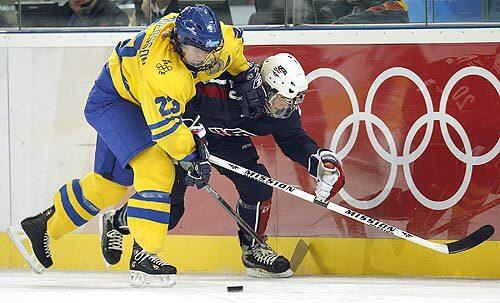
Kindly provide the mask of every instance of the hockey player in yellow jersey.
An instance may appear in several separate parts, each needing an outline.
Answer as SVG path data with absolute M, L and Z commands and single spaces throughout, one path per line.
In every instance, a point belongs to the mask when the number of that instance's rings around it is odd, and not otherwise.
M 226 71 L 235 76 L 235 87 L 243 113 L 251 117 L 260 113 L 265 105 L 266 98 L 258 69 L 247 61 L 243 54 L 242 31 L 219 21 L 214 12 L 206 6 L 192 6 L 185 9 L 179 14 L 171 14 L 157 21 L 133 38 L 118 43 L 89 94 L 85 109 L 85 116 L 90 125 L 98 132 L 93 172 L 80 179 L 72 180 L 60 188 L 53 197 L 52 206 L 40 214 L 24 219 L 19 226 L 9 226 L 8 234 L 36 273 L 53 265 L 49 244 L 49 239 L 57 239 L 84 224 L 103 209 L 118 203 L 125 195 L 127 186 L 133 185 L 136 192 L 128 201 L 127 215 L 129 228 L 135 242 L 130 262 L 132 286 L 173 286 L 176 268 L 159 259 L 156 254 L 162 250 L 168 229 L 174 228 L 170 224 L 171 193 L 174 182 L 185 176 L 185 183 L 200 188 L 207 184 L 211 170 L 205 145 L 196 140 L 181 119 L 186 103 L 196 94 L 195 83 L 219 76 Z M 174 162 L 185 162 L 188 172 L 183 172 Z M 29 249 L 22 244 L 23 238 L 29 239 Z
M 109 60 L 109 70 L 115 87 L 120 95 L 125 99 L 140 105 L 149 126 L 165 120 L 173 115 L 177 116 L 161 127 L 152 130 L 153 137 L 157 137 L 163 130 L 180 123 L 178 112 L 183 112 L 185 104 L 196 94 L 194 83 L 204 81 L 217 77 L 226 70 L 234 76 L 250 68 L 243 54 L 243 43 L 240 30 L 224 24 L 219 25 L 222 37 L 207 38 L 207 47 L 203 50 L 181 40 L 183 29 L 189 34 L 190 20 L 183 26 L 174 27 L 177 14 L 168 14 L 131 40 L 124 41 L 116 47 Z M 188 140 L 187 144 L 178 144 L 178 141 L 157 139 L 157 143 L 174 158 L 179 155 L 187 155 L 194 147 L 191 136 L 187 128 L 183 127 L 180 131 L 183 135 L 180 140 Z M 172 114 L 164 114 L 170 109 L 174 110 Z M 178 54 L 187 54 L 182 57 Z

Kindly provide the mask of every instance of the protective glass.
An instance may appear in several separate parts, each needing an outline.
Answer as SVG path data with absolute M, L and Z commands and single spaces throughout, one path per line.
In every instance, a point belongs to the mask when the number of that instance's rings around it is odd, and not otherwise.
M 305 96 L 305 92 L 298 93 L 296 97 L 292 99 L 285 97 L 280 94 L 273 88 L 268 94 L 268 99 L 264 108 L 264 112 L 268 115 L 274 118 L 285 119 L 289 117 L 297 108 L 303 101 Z

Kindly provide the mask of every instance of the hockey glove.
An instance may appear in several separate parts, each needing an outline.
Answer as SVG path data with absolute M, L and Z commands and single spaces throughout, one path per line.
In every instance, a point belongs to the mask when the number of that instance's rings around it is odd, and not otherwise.
M 341 161 L 339 160 L 337 155 L 330 150 L 326 149 L 319 149 L 317 152 L 309 157 L 309 163 L 308 168 L 310 175 L 316 179 L 316 188 L 315 193 L 318 200 L 322 201 L 326 201 L 332 198 L 345 184 L 345 179 Z
M 193 134 L 196 146 L 195 155 L 191 160 L 179 162 L 180 166 L 187 172 L 185 179 L 185 184 L 188 186 L 195 186 L 199 189 L 203 187 L 208 184 L 211 174 L 211 166 L 208 161 L 209 155 L 208 148 L 204 142 L 204 138 L 200 138 L 197 134 Z
M 250 62 L 250 68 L 246 71 L 242 72 L 235 77 L 233 87 L 236 97 L 240 104 L 242 111 L 242 117 L 254 118 L 255 117 L 262 112 L 267 100 L 266 93 L 263 86 L 262 78 L 260 72 L 260 68 L 257 64 Z

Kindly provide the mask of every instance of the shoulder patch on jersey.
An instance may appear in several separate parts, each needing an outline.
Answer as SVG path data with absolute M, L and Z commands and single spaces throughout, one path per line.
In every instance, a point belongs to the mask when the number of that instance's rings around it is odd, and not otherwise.
M 233 27 L 233 30 L 235 38 L 242 38 L 243 34 L 243 30 L 242 29 L 237 27 Z
M 231 56 L 229 55 L 228 54 L 226 62 L 224 63 L 221 58 L 216 58 L 215 60 L 217 61 L 207 70 L 206 71 L 207 75 L 211 76 L 216 74 L 220 72 L 221 71 L 226 70 L 229 65 L 230 65 L 231 61 Z

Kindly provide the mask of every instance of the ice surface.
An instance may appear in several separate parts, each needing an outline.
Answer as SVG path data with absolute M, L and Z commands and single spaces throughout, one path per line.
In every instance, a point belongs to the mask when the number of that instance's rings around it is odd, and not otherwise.
M 37 303 L 44 302 L 57 303 L 61 302 L 68 303 L 78 302 L 93 303 L 108 302 L 115 303 L 133 302 L 137 303 L 204 302 L 250 302 L 254 303 L 287 302 L 328 302 L 332 303 L 343 302 L 353 303 L 360 302 L 423 302 L 427 303 L 442 302 L 500 302 L 500 280 L 427 279 L 415 278 L 370 278 L 323 276 L 309 277 L 295 277 L 277 280 L 252 278 L 244 276 L 193 274 L 178 274 L 177 284 L 174 288 L 160 289 L 135 289 L 128 287 L 129 278 L 127 272 L 62 272 L 48 271 L 40 276 L 28 271 L 16 271 L 0 270 L 0 303 L 13 303 L 24 302 Z M 243 292 L 227 293 L 226 286 L 244 285 Z

